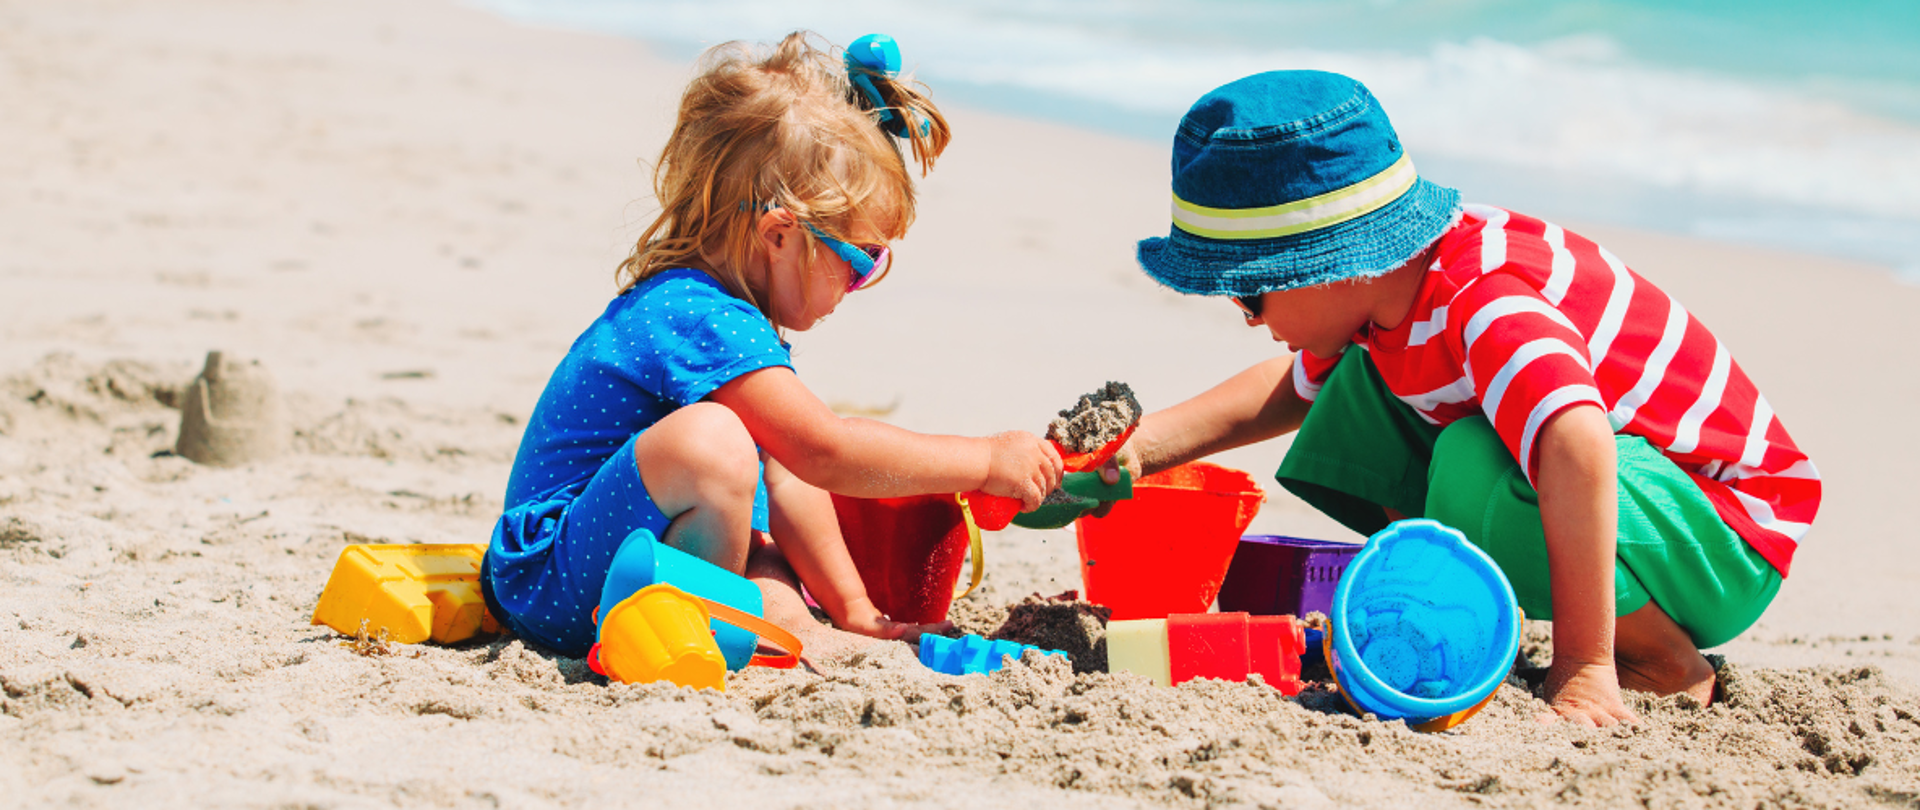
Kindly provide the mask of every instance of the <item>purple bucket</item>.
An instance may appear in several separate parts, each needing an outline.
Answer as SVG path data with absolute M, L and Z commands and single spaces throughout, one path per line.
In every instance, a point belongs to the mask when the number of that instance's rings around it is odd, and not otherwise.
M 1339 577 L 1362 546 L 1357 544 L 1268 535 L 1246 535 L 1241 538 L 1218 595 L 1219 610 L 1223 612 L 1245 612 L 1256 615 L 1289 615 L 1300 617 L 1314 611 L 1325 613 L 1330 609 Z

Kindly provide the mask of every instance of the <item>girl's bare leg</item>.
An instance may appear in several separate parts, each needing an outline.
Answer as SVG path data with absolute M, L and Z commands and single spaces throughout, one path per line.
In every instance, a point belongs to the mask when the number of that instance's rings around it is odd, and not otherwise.
M 746 566 L 746 576 L 761 588 L 763 599 L 763 617 L 794 634 L 805 647 L 804 654 L 810 663 L 837 664 L 864 648 L 883 641 L 871 637 L 840 630 L 815 619 L 801 596 L 798 579 L 776 545 L 762 538 L 756 538 Z
M 641 478 L 656 505 L 671 521 L 661 541 L 736 573 L 745 570 L 751 538 L 751 513 L 760 475 L 758 452 L 752 437 L 732 410 L 714 403 L 698 403 L 679 409 L 653 425 L 636 440 L 634 450 Z

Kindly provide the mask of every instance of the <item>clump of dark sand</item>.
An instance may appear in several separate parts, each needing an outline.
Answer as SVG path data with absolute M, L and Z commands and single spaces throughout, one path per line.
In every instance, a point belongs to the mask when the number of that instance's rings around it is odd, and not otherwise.
M 1046 437 L 1071 452 L 1091 452 L 1114 440 L 1140 420 L 1143 410 L 1127 383 L 1109 381 L 1099 390 L 1081 396 L 1075 407 L 1059 412 L 1059 416 L 1049 424 Z
M 1068 591 L 1056 596 L 1045 597 L 1035 594 L 1009 607 L 1007 619 L 990 637 L 1066 652 L 1076 673 L 1106 672 L 1107 668 L 1105 629 L 1112 612 L 1109 608 L 1079 599 L 1077 591 Z

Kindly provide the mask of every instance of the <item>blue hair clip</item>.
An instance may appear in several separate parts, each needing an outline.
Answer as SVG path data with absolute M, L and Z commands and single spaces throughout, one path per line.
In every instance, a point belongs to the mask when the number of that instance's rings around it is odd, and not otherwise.
M 891 109 L 871 80 L 871 76 L 879 75 L 894 79 L 901 69 L 901 58 L 898 45 L 892 37 L 884 34 L 869 34 L 854 41 L 846 50 L 844 59 L 850 82 L 879 114 L 878 122 L 883 131 L 897 138 L 909 137 L 905 118 Z M 931 121 L 919 120 L 919 134 L 923 136 L 930 131 Z

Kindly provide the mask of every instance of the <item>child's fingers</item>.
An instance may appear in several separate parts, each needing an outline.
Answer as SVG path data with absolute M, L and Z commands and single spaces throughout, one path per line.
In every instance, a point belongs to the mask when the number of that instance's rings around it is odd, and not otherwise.
M 1022 502 L 1022 512 L 1029 512 L 1039 508 L 1043 501 L 1046 493 L 1052 491 L 1041 481 L 1030 479 L 1023 487 L 1019 496 Z

